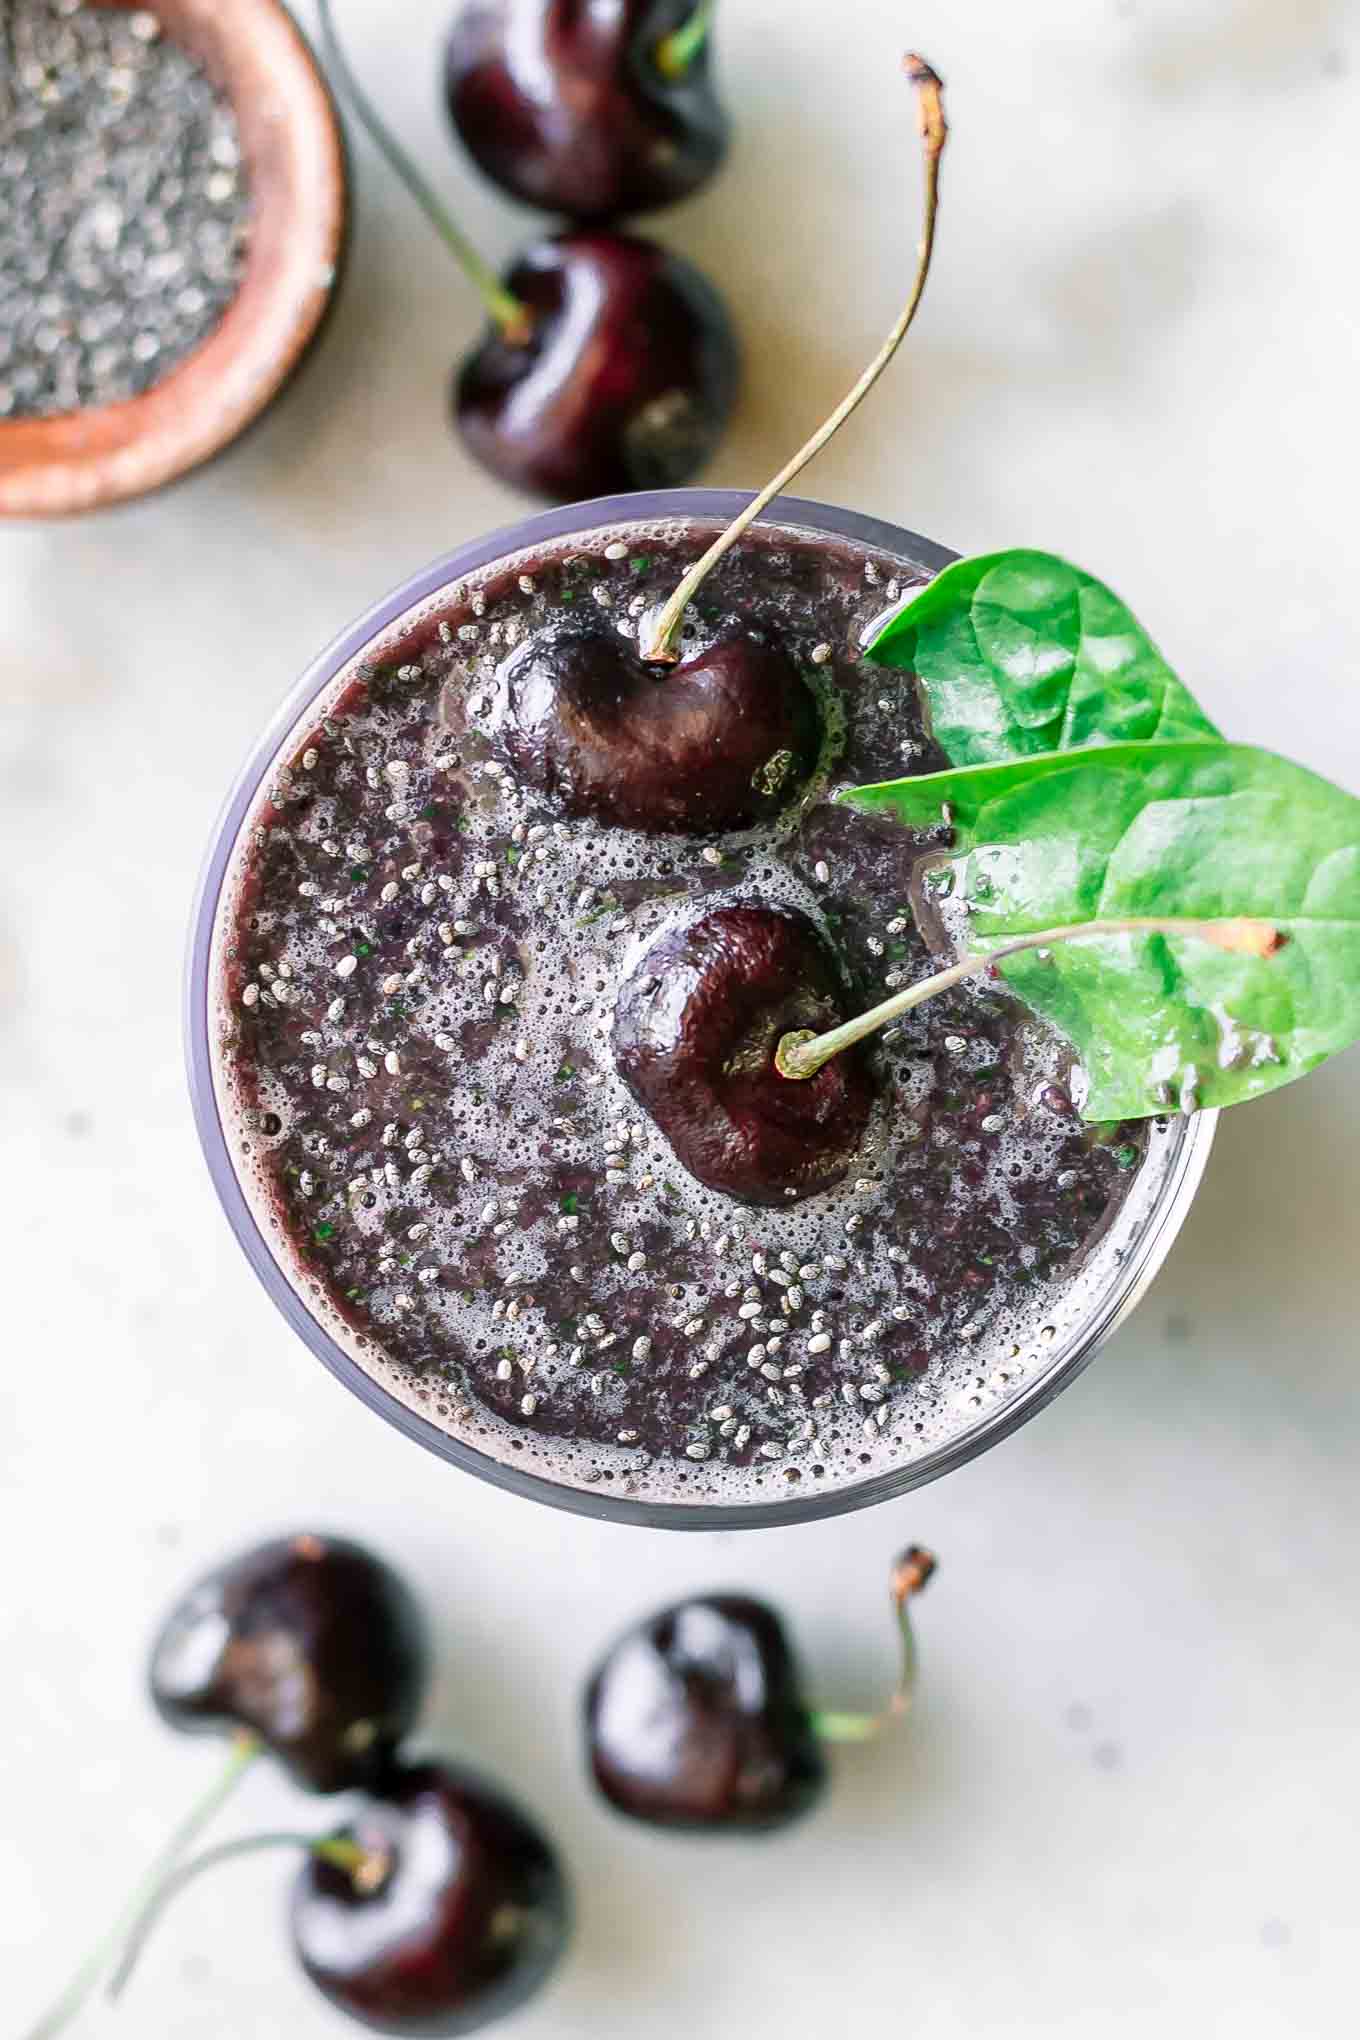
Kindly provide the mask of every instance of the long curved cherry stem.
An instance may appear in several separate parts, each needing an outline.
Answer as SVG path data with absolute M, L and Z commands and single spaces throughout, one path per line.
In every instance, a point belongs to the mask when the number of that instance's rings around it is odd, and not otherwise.
M 895 1558 L 890 1574 L 890 1598 L 899 1638 L 900 1655 L 898 1679 L 886 1707 L 875 1715 L 817 1711 L 813 1716 L 813 1730 L 823 1741 L 844 1743 L 872 1741 L 891 1722 L 908 1713 L 916 1689 L 918 1666 L 915 1638 L 908 1603 L 924 1588 L 937 1568 L 935 1556 L 923 1547 L 912 1545 Z
M 237 1858 L 265 1850 L 288 1847 L 333 1864 L 347 1872 L 359 1891 L 374 1892 L 389 1872 L 390 1862 L 384 1853 L 343 1837 L 317 1837 L 286 1831 L 271 1831 L 227 1841 L 207 1850 L 180 1866 L 150 1894 L 128 1933 L 118 1965 L 105 1988 L 111 2002 L 121 1995 L 162 1915 L 182 1890 L 205 1872 Z
M 218 1812 L 263 1747 L 255 1737 L 244 1734 L 235 1740 L 228 1763 L 211 1788 L 178 1824 L 103 1936 L 94 1946 L 57 2000 L 25 2036 L 25 2040 L 53 2040 L 78 2014 L 108 1966 L 189 1845 Z
M 417 165 L 392 134 L 357 79 L 338 38 L 330 0 L 317 0 L 319 21 L 329 63 L 368 136 L 452 254 L 508 342 L 522 346 L 529 338 L 533 323 L 530 309 L 508 291 L 464 234 Z
M 775 1066 L 784 1078 L 808 1079 L 835 1055 L 942 992 L 1016 954 L 1089 938 L 1151 934 L 1192 936 L 1230 953 L 1270 956 L 1285 940 L 1278 928 L 1264 921 L 1236 918 L 1216 922 L 1174 918 L 1131 917 L 1126 919 L 1096 920 L 1032 932 L 984 952 L 967 955 L 957 963 L 918 982 L 849 1021 L 819 1035 L 807 1030 L 785 1033 L 775 1050 Z
M 684 79 L 711 31 L 716 0 L 700 0 L 694 12 L 658 44 L 654 54 L 657 67 L 665 77 L 673 81 Z
M 925 175 L 923 222 L 916 273 L 909 297 L 879 351 L 841 403 L 796 454 L 754 498 L 686 574 L 652 624 L 642 657 L 652 662 L 670 664 L 677 660 L 676 643 L 687 607 L 705 578 L 762 512 L 827 443 L 867 395 L 887 367 L 912 324 L 923 295 L 931 263 L 938 210 L 940 160 L 947 135 L 940 78 L 921 57 L 908 54 L 903 66 L 917 93 Z

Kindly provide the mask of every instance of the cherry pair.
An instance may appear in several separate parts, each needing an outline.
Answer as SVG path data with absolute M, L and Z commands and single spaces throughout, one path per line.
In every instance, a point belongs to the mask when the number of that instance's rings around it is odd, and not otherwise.
M 229 1729 L 269 1749 L 304 1787 L 324 1794 L 355 1788 L 363 1794 L 349 1823 L 303 1857 L 294 1886 L 291 1913 L 292 1944 L 305 1973 L 337 2006 L 396 2032 L 438 2017 L 450 2032 L 484 2021 L 535 1990 L 561 1950 L 567 1931 L 566 1887 L 553 1849 L 531 1821 L 494 1788 L 462 1766 L 404 1760 L 401 1746 L 415 1723 L 428 1684 L 429 1652 L 423 1616 L 406 1586 L 385 1563 L 348 1541 L 306 1533 L 256 1548 L 205 1577 L 174 1607 L 152 1651 L 150 1678 L 153 1701 L 170 1725 L 192 1731 Z
M 682 483 L 695 475 L 717 444 L 736 398 L 739 350 L 720 294 L 693 265 L 648 239 L 607 229 L 606 220 L 682 197 L 709 176 L 722 154 L 726 127 L 708 83 L 707 0 L 613 0 L 475 0 L 455 26 L 448 59 L 449 104 L 477 162 L 517 196 L 586 224 L 531 244 L 499 279 L 471 246 L 419 169 L 378 116 L 338 46 L 329 0 L 320 0 L 319 13 L 329 59 L 363 125 L 476 288 L 491 316 L 487 332 L 454 373 L 453 413 L 464 443 L 485 468 L 515 487 L 557 502 Z
M 468 2032 L 537 1990 L 566 1944 L 568 1891 L 556 1852 L 534 1822 L 496 1788 L 464 1766 L 406 1757 L 402 1748 L 423 1703 L 430 1666 L 425 1624 L 411 1593 L 389 1567 L 353 1542 L 309 1532 L 261 1545 L 206 1575 L 174 1606 L 152 1650 L 149 1687 L 158 1712 L 177 1730 L 229 1733 L 234 1747 L 226 1774 L 178 1831 L 148 1878 L 131 1922 L 121 1920 L 27 2040 L 50 2040 L 66 2026 L 113 1961 L 116 1995 L 165 1903 L 185 1881 L 227 1856 L 284 1845 L 301 1853 L 289 1906 L 291 1947 L 305 1974 L 336 2007 L 380 2031 L 398 2034 Z M 357 1794 L 349 1820 L 328 1836 L 265 1834 L 226 1844 L 186 1861 L 189 1845 L 251 1762 L 267 1751 L 309 1792 Z

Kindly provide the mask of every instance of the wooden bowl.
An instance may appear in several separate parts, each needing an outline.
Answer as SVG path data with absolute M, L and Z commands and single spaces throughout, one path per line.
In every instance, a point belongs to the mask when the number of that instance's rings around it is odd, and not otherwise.
M 343 253 L 348 223 L 348 190 L 343 140 L 337 113 L 312 52 L 279 0 L 151 0 L 162 28 L 199 61 L 236 111 L 252 203 L 246 267 L 238 293 L 208 339 L 150 390 L 130 400 L 52 417 L 0 421 L 0 516 L 56 518 L 135 497 L 171 481 L 223 450 L 266 408 L 296 368 L 323 322 Z

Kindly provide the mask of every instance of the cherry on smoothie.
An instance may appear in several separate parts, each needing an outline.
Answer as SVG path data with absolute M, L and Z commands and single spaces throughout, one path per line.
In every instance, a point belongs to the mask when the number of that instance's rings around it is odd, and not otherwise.
M 539 1829 L 504 1796 L 470 1772 L 440 1762 L 394 1768 L 380 1792 L 367 1794 L 353 1820 L 331 1840 L 360 1848 L 363 1866 L 357 1873 L 313 1850 L 298 1871 L 291 1902 L 291 1939 L 304 1972 L 333 2005 L 379 2031 L 400 2035 L 463 2035 L 510 2010 L 539 1989 L 564 1949 L 569 1929 L 568 1890 L 556 1853 Z
M 149 1678 L 153 1702 L 169 1725 L 192 1733 L 244 1730 L 279 1758 L 301 1785 L 324 1794 L 363 1785 L 379 1776 L 418 1715 L 429 1669 L 424 1621 L 410 1592 L 387 1565 L 355 1543 L 308 1532 L 258 1546 L 205 1575 L 172 1609 L 152 1649 Z
M 837 1057 L 808 1082 L 793 1082 L 779 1074 L 774 1055 L 785 1032 L 834 1027 L 850 1009 L 834 959 L 811 919 L 798 911 L 755 904 L 724 906 L 657 938 L 619 991 L 612 1042 L 619 1074 L 665 1135 L 681 1162 L 700 1182 L 747 1203 L 780 1206 L 825 1190 L 845 1176 L 860 1145 L 873 1105 L 874 1084 L 868 1059 L 860 1052 Z
M 816 762 L 820 736 L 817 704 L 787 654 L 768 632 L 731 626 L 669 668 L 647 665 L 632 644 L 602 621 L 570 621 L 533 634 L 499 668 L 497 740 L 522 785 L 541 791 L 559 811 L 650 832 L 708 832 L 748 826 L 786 805 Z
M 482 172 L 523 203 L 583 221 L 600 221 L 663 207 L 694 193 L 711 177 L 725 153 L 728 125 L 712 84 L 709 56 L 709 0 L 532 0 L 471 0 L 455 20 L 447 51 L 446 94 L 452 124 Z
M 681 483 L 696 474 L 714 450 L 729 420 L 738 389 L 740 352 L 721 296 L 694 265 L 647 239 L 595 231 L 571 233 L 536 243 L 522 253 L 504 277 L 504 290 L 523 311 L 513 326 L 494 317 L 484 338 L 457 370 L 453 409 L 462 438 L 477 460 L 499 478 L 530 493 L 561 501 Z
M 656 1825 L 693 1829 L 758 1831 L 781 1827 L 808 1810 L 823 1791 L 827 1771 L 787 1637 L 776 1612 L 759 1601 L 738 1594 L 691 1598 L 657 1613 L 624 1635 L 602 1660 L 589 1685 L 585 1705 L 588 1760 L 597 1787 L 619 1811 Z

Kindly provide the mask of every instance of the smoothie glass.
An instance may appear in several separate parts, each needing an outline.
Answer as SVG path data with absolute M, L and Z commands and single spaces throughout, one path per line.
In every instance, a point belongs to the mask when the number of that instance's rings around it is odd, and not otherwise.
M 314 1278 L 294 1262 L 280 1226 L 251 1194 L 236 1162 L 215 1046 L 222 1016 L 217 957 L 231 872 L 263 787 L 322 696 L 356 661 L 438 605 L 441 592 L 502 559 L 607 528 L 691 521 L 704 530 L 722 528 L 750 498 L 742 491 L 683 489 L 602 499 L 545 512 L 462 546 L 432 563 L 375 605 L 335 640 L 307 669 L 245 765 L 216 825 L 194 907 L 188 961 L 185 1016 L 189 1082 L 195 1119 L 217 1195 L 246 1257 L 287 1321 L 325 1366 L 372 1410 L 453 1465 L 519 1494 L 595 1517 L 662 1527 L 707 1529 L 757 1527 L 822 1517 L 882 1501 L 941 1475 L 995 1443 L 1043 1407 L 1082 1370 L 1147 1289 L 1188 1212 L 1212 1144 L 1216 1114 L 1207 1111 L 1153 1125 L 1146 1157 L 1111 1223 L 1090 1248 L 1069 1294 L 1006 1380 L 951 1394 L 936 1408 L 929 1431 L 895 1464 L 859 1477 L 845 1471 L 826 1485 L 762 1499 L 706 1500 L 650 1491 L 646 1474 L 622 1468 L 590 1486 L 564 1471 L 560 1480 L 514 1463 L 513 1451 L 491 1449 L 422 1412 L 421 1397 L 382 1380 L 376 1358 L 365 1362 L 365 1340 L 323 1311 Z M 761 517 L 762 527 L 866 547 L 920 573 L 936 573 L 954 557 L 947 549 L 877 519 L 795 498 L 780 498 Z

